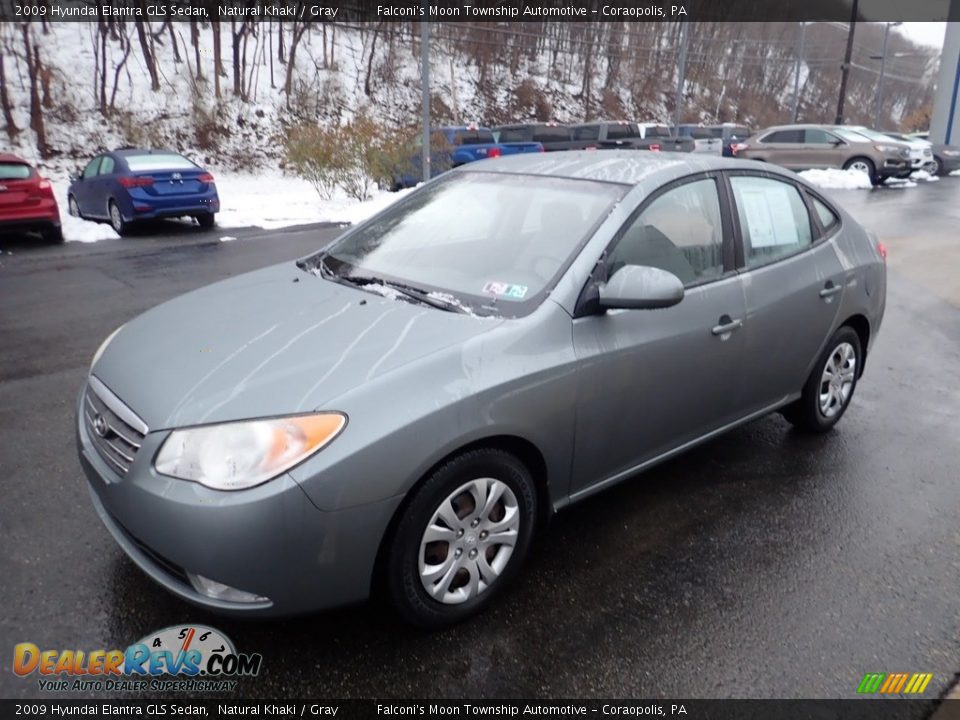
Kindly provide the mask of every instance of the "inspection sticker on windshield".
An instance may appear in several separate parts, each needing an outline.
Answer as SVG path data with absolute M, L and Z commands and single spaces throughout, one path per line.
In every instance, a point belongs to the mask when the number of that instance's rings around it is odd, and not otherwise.
M 490 281 L 483 286 L 483 292 L 508 299 L 520 300 L 526 296 L 529 286 Z

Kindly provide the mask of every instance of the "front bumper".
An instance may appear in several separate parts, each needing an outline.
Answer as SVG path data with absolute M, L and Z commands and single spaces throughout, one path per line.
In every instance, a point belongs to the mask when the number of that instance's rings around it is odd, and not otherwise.
M 911 164 L 908 159 L 891 159 L 889 158 L 884 160 L 882 167 L 878 169 L 878 175 L 882 177 L 894 177 L 905 174 L 908 175 L 912 172 Z
M 288 474 L 247 491 L 219 492 L 197 484 L 156 475 L 151 462 L 167 432 L 148 433 L 127 474 L 121 477 L 96 453 L 83 422 L 76 422 L 76 435 L 79 457 L 88 481 L 93 505 L 102 522 L 126 554 L 153 580 L 182 599 L 220 613 L 241 616 L 289 615 L 315 611 L 363 600 L 369 595 L 375 562 L 381 539 L 402 497 L 333 512 L 317 510 L 300 486 Z M 188 571 L 269 599 L 252 603 L 224 602 L 199 593 L 187 580 Z

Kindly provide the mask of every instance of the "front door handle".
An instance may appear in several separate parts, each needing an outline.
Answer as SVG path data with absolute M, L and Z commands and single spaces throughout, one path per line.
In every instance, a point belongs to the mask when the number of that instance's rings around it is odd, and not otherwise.
M 716 336 L 724 335 L 733 331 L 741 327 L 743 323 L 742 319 L 731 319 L 729 316 L 725 315 L 719 319 L 720 324 L 712 328 L 712 334 Z
M 827 299 L 842 291 L 842 285 L 835 285 L 832 281 L 828 281 L 826 285 L 819 292 L 820 298 Z

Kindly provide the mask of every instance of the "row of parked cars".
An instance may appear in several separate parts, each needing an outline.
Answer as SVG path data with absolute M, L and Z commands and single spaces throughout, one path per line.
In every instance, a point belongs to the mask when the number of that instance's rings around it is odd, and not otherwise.
M 948 173 L 960 168 L 960 147 L 931 144 L 928 132 L 906 136 L 896 132 L 881 132 L 862 126 L 802 124 L 770 127 L 756 133 L 745 125 L 729 123 L 715 125 L 681 124 L 675 129 L 663 123 L 637 123 L 625 121 L 597 121 L 572 125 L 547 122 L 513 124 L 490 128 L 473 125 L 440 127 L 434 131 L 444 142 L 430 153 L 433 174 L 476 160 L 522 153 L 579 150 L 628 149 L 700 153 L 739 157 L 773 163 L 794 170 L 837 168 L 864 172 L 876 186 L 893 177 L 904 178 L 921 169 L 935 175 Z M 395 179 L 395 189 L 414 186 L 422 176 L 419 156 L 413 159 L 411 172 Z
M 182 155 L 168 150 L 124 148 L 98 155 L 71 175 L 67 198 L 69 215 L 93 221 L 109 223 L 119 235 L 124 235 L 135 223 L 145 220 L 169 217 L 189 217 L 195 219 L 202 229 L 214 228 L 219 199 L 213 174 Z M 0 154 L 0 232 L 38 232 L 48 242 L 63 241 L 60 211 L 51 183 L 24 159 L 10 154 Z

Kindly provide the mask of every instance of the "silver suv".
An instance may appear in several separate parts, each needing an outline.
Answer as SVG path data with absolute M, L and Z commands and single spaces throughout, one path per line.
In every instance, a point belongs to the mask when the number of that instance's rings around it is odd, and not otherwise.
M 792 170 L 801 170 L 819 168 L 838 168 L 858 170 L 868 174 L 873 184 L 878 185 L 891 177 L 906 177 L 911 173 L 910 145 L 890 139 L 880 141 L 847 127 L 830 125 L 787 125 L 768 128 L 732 148 L 737 157 L 770 162 Z

